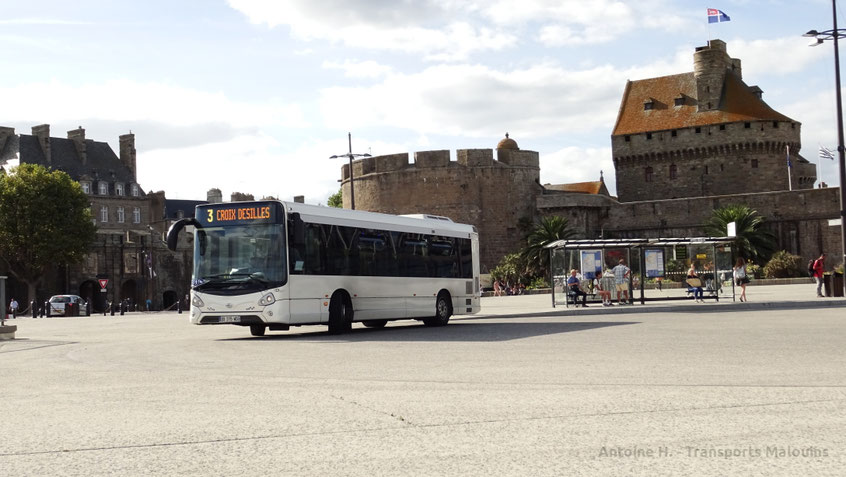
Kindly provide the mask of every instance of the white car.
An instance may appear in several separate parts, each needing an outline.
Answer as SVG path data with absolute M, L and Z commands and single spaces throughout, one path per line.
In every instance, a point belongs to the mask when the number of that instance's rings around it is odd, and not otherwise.
M 49 300 L 49 307 L 47 311 L 47 316 L 67 316 L 66 309 L 68 304 L 72 304 L 75 309 L 72 315 L 82 316 L 87 314 L 87 305 L 84 299 L 76 295 L 54 295 Z

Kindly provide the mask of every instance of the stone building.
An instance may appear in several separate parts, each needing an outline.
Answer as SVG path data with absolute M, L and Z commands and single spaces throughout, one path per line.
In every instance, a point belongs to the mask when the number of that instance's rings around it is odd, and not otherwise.
M 357 209 L 394 214 L 422 213 L 445 216 L 457 222 L 476 225 L 483 242 L 480 253 L 483 271 L 494 266 L 504 254 L 512 252 L 518 247 L 521 237 L 517 225 L 522 221 L 531 221 L 535 215 L 535 198 L 543 189 L 539 182 L 539 156 L 537 152 L 520 150 L 516 142 L 506 136 L 496 147 L 496 159 L 492 149 L 474 149 L 458 150 L 454 162 L 447 150 L 415 152 L 411 164 L 407 153 L 366 158 L 352 162 Z M 342 184 L 344 207 L 349 208 L 349 164 L 342 167 Z
M 683 198 L 771 191 L 794 189 L 812 189 L 816 180 L 816 167 L 800 156 L 800 123 L 772 109 L 763 101 L 761 88 L 743 83 L 740 59 L 729 58 L 724 41 L 713 40 L 706 46 L 695 49 L 694 72 L 627 82 L 616 124 L 611 138 L 618 198 L 622 202 Z M 791 158 L 790 179 L 787 157 L 789 151 Z
M 137 181 L 135 135 L 130 133 L 119 137 L 119 154 L 115 154 L 108 143 L 87 139 L 83 127 L 68 131 L 66 138 L 51 137 L 49 124 L 32 127 L 32 134 L 15 134 L 14 128 L 0 127 L 0 166 L 7 169 L 19 164 L 30 163 L 65 172 L 89 195 L 93 220 L 98 229 L 91 251 L 80 264 L 54 270 L 46 276 L 43 286 L 37 291 L 39 302 L 54 294 L 78 294 L 91 303 L 95 312 L 105 310 L 110 302 L 115 303 L 126 300 L 143 308 L 149 298 L 154 309 L 169 306 L 186 293 L 190 278 L 190 266 L 184 267 L 184 259 L 175 260 L 166 250 L 160 238 L 168 226 L 165 196 L 163 192 L 153 194 L 145 192 Z M 25 287 L 10 278 L 10 292 L 25 294 Z M 100 280 L 107 280 L 105 292 L 101 291 Z
M 497 147 L 497 161 L 490 150 L 458 150 L 457 161 L 450 162 L 448 151 L 416 152 L 412 164 L 406 154 L 375 157 L 353 162 L 357 208 L 388 213 L 431 213 L 474 225 L 479 229 L 483 274 L 498 263 L 503 255 L 518 250 L 522 237 L 517 224 L 549 215 L 563 215 L 582 238 L 619 238 L 705 235 L 702 226 L 714 209 L 731 204 L 748 204 L 767 218 L 767 226 L 776 235 L 779 248 L 811 259 L 823 251 L 839 256 L 840 230 L 827 222 L 839 217 L 839 188 L 814 189 L 817 168 L 801 156 L 800 123 L 772 109 L 763 101 L 761 88 L 743 83 L 740 60 L 728 57 L 724 41 L 712 40 L 708 46 L 695 49 L 694 72 L 627 82 L 611 139 L 618 197 L 609 194 L 604 181 L 540 186 L 538 153 L 522 150 L 507 136 Z M 348 208 L 349 166 L 342 167 L 343 204 Z M 793 168 L 788 173 L 788 150 Z

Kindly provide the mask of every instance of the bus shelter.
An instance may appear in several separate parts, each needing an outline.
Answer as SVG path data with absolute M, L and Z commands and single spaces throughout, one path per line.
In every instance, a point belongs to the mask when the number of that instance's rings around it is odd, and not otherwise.
M 721 298 L 735 299 L 731 243 L 735 240 L 731 237 L 701 237 L 697 238 L 591 239 L 560 240 L 547 245 L 550 253 L 550 278 L 553 306 L 569 304 L 567 279 L 571 276 L 571 270 L 576 270 L 582 288 L 590 296 L 596 296 L 597 286 L 610 290 L 614 301 L 619 299 L 616 288 L 607 286 L 613 276 L 612 270 L 622 258 L 630 269 L 628 303 L 652 301 L 693 299 L 693 288 L 686 278 L 692 264 L 699 279 L 703 297 L 717 301 Z

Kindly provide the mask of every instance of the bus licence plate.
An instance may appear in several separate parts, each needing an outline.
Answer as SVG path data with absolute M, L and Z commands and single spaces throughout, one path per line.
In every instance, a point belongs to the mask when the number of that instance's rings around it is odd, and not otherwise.
M 240 316 L 221 316 L 219 319 L 219 323 L 238 323 L 242 320 Z

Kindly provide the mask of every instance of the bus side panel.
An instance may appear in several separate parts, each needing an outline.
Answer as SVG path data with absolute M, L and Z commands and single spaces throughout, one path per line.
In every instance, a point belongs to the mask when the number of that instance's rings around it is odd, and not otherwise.
M 436 296 L 424 294 L 423 295 L 409 296 L 406 298 L 407 316 L 411 318 L 429 317 L 434 316 L 436 304 Z
M 311 277 L 303 276 L 293 276 L 289 281 L 288 287 L 290 299 L 290 307 L 288 317 L 288 323 L 293 324 L 309 324 L 326 322 L 328 316 L 322 316 L 325 308 L 328 310 L 328 306 L 323 305 L 324 302 L 328 303 L 328 299 L 319 295 L 319 288 L 308 282 L 314 281 Z

